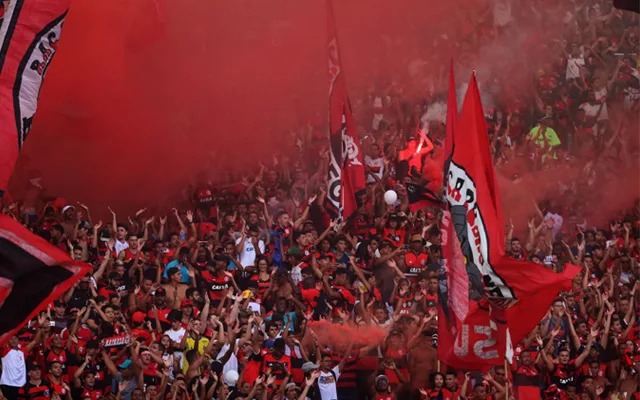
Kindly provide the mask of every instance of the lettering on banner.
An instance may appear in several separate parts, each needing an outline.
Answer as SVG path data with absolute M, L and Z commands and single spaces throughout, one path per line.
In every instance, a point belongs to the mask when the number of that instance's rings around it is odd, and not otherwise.
M 473 356 L 483 360 L 493 360 L 499 358 L 499 352 L 495 347 L 497 343 L 492 332 L 498 329 L 492 321 L 491 326 L 481 325 L 473 325 L 473 336 L 471 333 L 471 326 L 468 324 L 463 324 L 454 344 L 454 354 L 460 358 L 465 358 L 470 356 L 470 352 L 473 351 Z

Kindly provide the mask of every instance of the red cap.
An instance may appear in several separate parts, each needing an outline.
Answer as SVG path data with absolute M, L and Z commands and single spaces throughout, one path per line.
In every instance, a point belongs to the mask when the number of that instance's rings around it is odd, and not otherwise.
M 141 323 L 144 322 L 146 316 L 143 312 L 137 311 L 133 313 L 132 317 L 131 317 L 133 322 L 137 323 Z
M 183 299 L 181 303 L 181 307 L 193 306 L 193 302 L 189 299 Z

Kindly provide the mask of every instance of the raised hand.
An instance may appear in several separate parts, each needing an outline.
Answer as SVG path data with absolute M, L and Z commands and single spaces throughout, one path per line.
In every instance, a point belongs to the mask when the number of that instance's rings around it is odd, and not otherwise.
M 114 216 L 115 218 L 116 214 L 111 208 L 112 207 L 108 207 L 108 211 L 113 215 L 111 216 Z
M 189 223 L 191 223 L 193 222 L 193 218 L 194 216 L 192 210 L 187 210 L 186 214 L 186 218 Z
M 308 204 L 309 206 L 314 203 L 317 198 L 317 195 L 316 195 L 312 196 L 312 197 L 308 199 Z
M 135 213 L 135 217 L 137 217 L 144 213 L 145 211 L 146 213 L 147 208 L 143 208 L 139 210 Z

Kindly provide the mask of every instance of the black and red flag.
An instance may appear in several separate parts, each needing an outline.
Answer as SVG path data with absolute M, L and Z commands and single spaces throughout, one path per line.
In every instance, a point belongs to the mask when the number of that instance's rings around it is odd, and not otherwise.
M 52 245 L 42 238 L 33 234 L 16 221 L 5 215 L 0 216 L 0 346 L 4 343 L 41 310 L 54 300 L 59 297 L 84 275 L 91 272 L 91 267 L 87 264 L 72 260 L 66 252 Z
M 506 256 L 503 211 L 493 168 L 486 125 L 475 74 L 471 78 L 457 125 L 446 138 L 452 143 L 446 146 L 451 152 L 446 164 L 445 193 L 447 208 L 445 256 L 447 277 L 441 281 L 443 319 L 439 333 L 439 353 L 443 362 L 455 368 L 484 370 L 493 365 L 502 365 L 509 350 L 509 344 L 521 341 L 545 315 L 551 303 L 561 291 L 570 289 L 573 277 L 580 271 L 578 267 L 566 265 L 562 273 L 557 273 L 535 263 L 515 260 Z
M 327 0 L 329 81 L 329 123 L 330 161 L 328 172 L 327 209 L 333 218 L 345 220 L 352 216 L 357 209 L 366 185 L 362 153 L 360 151 L 360 141 L 357 135 L 351 106 L 347 92 L 344 74 L 341 63 L 334 17 L 332 1 Z
M 31 128 L 43 79 L 58 47 L 62 26 L 71 0 L 13 0 L 8 3 L 0 29 L 0 148 L 2 152 L 0 159 L 0 198 L 6 189 L 20 150 Z
M 613 0 L 613 3 L 614 7 L 620 9 L 630 11 L 637 13 L 640 13 L 640 1 L 638 0 Z

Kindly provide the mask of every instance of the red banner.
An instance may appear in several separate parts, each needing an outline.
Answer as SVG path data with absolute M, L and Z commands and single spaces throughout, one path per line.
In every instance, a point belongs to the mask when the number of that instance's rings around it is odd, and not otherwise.
M 0 215 L 0 316 L 0 345 L 2 345 L 24 325 L 48 304 L 62 295 L 73 283 L 93 270 L 88 264 L 73 261 L 66 252 L 52 245 L 42 238 L 33 234 L 13 219 L 4 215 Z
M 458 125 L 447 138 L 451 141 L 446 180 L 446 197 L 450 220 L 447 225 L 446 249 L 447 263 L 447 305 L 442 307 L 448 330 L 444 331 L 439 352 L 446 364 L 456 368 L 473 369 L 485 369 L 492 365 L 502 365 L 510 341 L 516 343 L 523 339 L 542 318 L 553 300 L 561 291 L 570 289 L 572 278 L 579 272 L 579 268 L 567 264 L 563 273 L 556 273 L 538 264 L 514 260 L 505 256 L 502 206 L 494 174 L 485 119 L 475 76 L 471 77 Z M 464 319 L 459 318 L 464 311 L 458 302 L 469 304 Z M 468 284 L 466 293 L 463 283 L 464 279 Z
M 57 49 L 63 23 L 71 0 L 13 0 L 8 4 L 0 30 L 0 148 L 2 152 L 0 159 L 0 197 L 6 189 L 20 150 L 29 132 L 37 106 L 38 97 L 45 74 Z
M 360 196 L 364 195 L 365 185 L 365 178 L 362 153 L 360 151 L 360 141 L 357 135 L 350 102 L 348 96 L 340 59 L 332 2 L 331 0 L 327 0 L 328 35 L 329 93 L 330 102 L 329 109 L 330 162 L 328 175 L 327 209 L 333 217 L 340 217 L 345 220 L 357 210 Z

